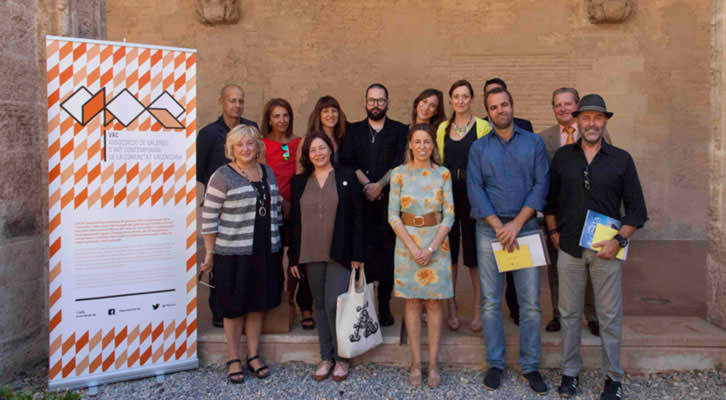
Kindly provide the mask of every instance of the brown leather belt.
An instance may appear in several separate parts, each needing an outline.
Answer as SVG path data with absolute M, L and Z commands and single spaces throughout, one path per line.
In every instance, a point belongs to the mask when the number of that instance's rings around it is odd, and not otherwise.
M 424 215 L 415 215 L 403 212 L 401 212 L 401 219 L 403 224 L 409 226 L 419 227 L 423 227 L 434 226 L 438 224 L 440 220 L 440 213 L 434 212 L 429 213 Z

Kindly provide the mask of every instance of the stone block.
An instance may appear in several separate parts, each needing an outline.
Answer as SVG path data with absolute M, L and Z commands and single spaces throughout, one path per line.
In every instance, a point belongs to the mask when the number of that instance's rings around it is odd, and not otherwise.
M 587 0 L 587 12 L 590 22 L 595 23 L 611 23 L 624 21 L 630 15 L 632 7 L 631 0 Z
M 46 292 L 44 263 L 45 251 L 43 238 L 35 236 L 10 240 L 3 240 L 0 245 L 0 313 L 2 320 L 0 327 L 0 381 L 8 378 L 10 374 L 47 355 L 47 332 L 45 327 L 47 323 L 46 306 Z

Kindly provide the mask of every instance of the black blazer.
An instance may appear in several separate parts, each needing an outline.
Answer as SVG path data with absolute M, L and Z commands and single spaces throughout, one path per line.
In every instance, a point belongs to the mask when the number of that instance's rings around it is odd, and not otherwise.
M 347 167 L 341 166 L 335 168 L 335 177 L 338 199 L 332 240 L 330 252 L 330 258 L 345 267 L 350 269 L 351 261 L 364 261 L 363 227 L 364 219 L 362 212 L 363 203 L 361 186 L 358 181 L 353 170 Z M 291 235 L 288 253 L 290 267 L 298 265 L 299 260 L 301 237 L 301 218 L 300 201 L 309 176 L 305 174 L 297 174 L 292 179 L 290 184 L 291 190 L 291 206 L 289 222 L 289 227 Z
M 376 182 L 390 170 L 403 163 L 406 146 L 406 140 L 408 133 L 408 127 L 400 122 L 387 118 L 382 131 L 378 135 L 376 139 L 379 145 L 378 150 L 373 156 L 375 161 L 370 166 L 370 157 L 371 143 L 370 130 L 367 119 L 346 125 L 346 133 L 340 147 L 340 163 L 354 170 L 360 169 L 371 181 Z

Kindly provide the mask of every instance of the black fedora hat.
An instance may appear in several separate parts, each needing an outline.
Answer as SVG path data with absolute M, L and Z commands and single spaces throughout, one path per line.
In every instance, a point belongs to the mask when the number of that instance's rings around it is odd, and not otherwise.
M 613 113 L 607 111 L 605 101 L 600 95 L 596 94 L 588 94 L 581 99 L 578 105 L 578 109 L 572 113 L 572 117 L 577 117 L 581 111 L 592 111 L 601 112 L 605 114 L 608 119 L 612 117 Z

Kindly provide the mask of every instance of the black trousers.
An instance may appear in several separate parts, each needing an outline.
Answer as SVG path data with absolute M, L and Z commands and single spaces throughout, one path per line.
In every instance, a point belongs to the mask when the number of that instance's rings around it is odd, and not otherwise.
M 381 200 L 370 202 L 366 201 L 364 210 L 366 225 L 366 238 L 365 242 L 367 259 L 365 265 L 366 278 L 368 282 L 379 281 L 378 294 L 379 308 L 382 303 L 385 308 L 389 304 L 393 288 L 394 268 L 395 235 L 387 221 L 388 205 L 388 194 L 386 193 Z

